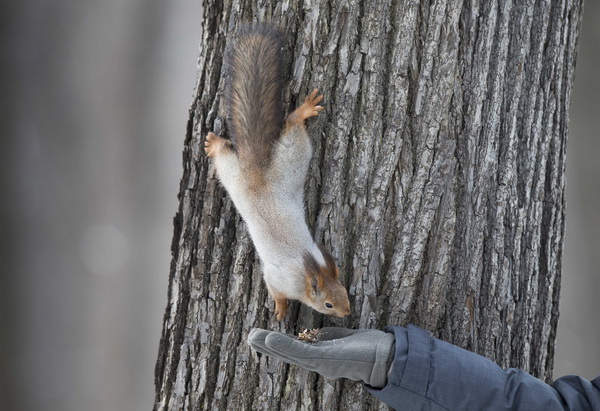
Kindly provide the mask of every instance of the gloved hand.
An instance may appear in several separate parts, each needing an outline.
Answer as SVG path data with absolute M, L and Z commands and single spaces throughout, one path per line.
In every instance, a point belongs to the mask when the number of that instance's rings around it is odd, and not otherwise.
M 362 381 L 371 386 L 382 389 L 386 384 L 388 371 L 394 356 L 395 339 L 393 334 L 377 330 L 370 330 L 366 329 L 358 330 L 333 327 L 320 329 L 318 341 L 310 343 L 298 340 L 295 336 L 288 335 L 261 329 L 251 329 L 248 338 L 248 343 L 253 349 L 266 355 L 273 356 L 291 364 L 296 364 L 308 370 L 316 372 L 327 378 L 346 378 L 356 381 Z

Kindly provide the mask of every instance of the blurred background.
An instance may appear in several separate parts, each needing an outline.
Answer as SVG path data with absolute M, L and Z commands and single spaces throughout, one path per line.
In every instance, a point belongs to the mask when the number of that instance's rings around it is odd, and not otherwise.
M 176 211 L 178 187 L 182 172 L 181 157 L 189 106 L 193 97 L 202 7 L 199 0 L 145 1 L 139 0 L 69 1 L 23 0 L 0 5 L 1 92 L 0 97 L 0 400 L 0 410 L 151 410 L 154 396 L 153 375 L 166 299 L 173 217 Z M 592 378 L 600 372 L 600 329 L 595 302 L 600 292 L 600 131 L 600 52 L 600 5 L 589 0 L 586 5 L 571 111 L 567 174 L 568 207 L 561 308 L 556 355 L 556 376 L 573 373 Z

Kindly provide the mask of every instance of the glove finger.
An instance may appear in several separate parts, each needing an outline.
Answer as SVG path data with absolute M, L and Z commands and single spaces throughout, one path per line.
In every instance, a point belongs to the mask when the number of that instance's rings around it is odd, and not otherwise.
M 250 346 L 254 350 L 267 355 L 276 355 L 266 346 L 265 340 L 269 334 L 273 332 L 257 328 L 253 328 L 255 329 L 251 329 L 248 335 L 247 342 Z

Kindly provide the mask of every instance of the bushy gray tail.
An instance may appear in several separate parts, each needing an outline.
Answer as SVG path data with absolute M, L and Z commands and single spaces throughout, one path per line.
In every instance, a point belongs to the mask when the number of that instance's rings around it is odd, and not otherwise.
M 282 47 L 284 43 L 283 34 L 276 28 L 265 25 L 244 26 L 240 31 L 238 39 L 228 52 L 226 63 L 229 77 L 229 88 L 227 94 L 228 130 L 242 165 L 262 169 L 268 166 L 274 144 L 279 138 L 283 128 L 282 73 Z

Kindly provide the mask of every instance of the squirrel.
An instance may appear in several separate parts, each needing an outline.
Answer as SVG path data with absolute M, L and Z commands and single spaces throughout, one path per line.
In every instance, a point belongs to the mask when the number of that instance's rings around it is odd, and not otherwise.
M 312 145 L 304 123 L 307 118 L 316 116 L 325 108 L 317 104 L 324 98 L 315 88 L 303 103 L 284 120 L 282 103 L 283 35 L 278 29 L 265 25 L 242 27 L 237 42 L 227 52 L 225 66 L 229 74 L 226 86 L 227 127 L 231 138 L 226 139 L 209 132 L 205 141 L 205 152 L 213 161 L 218 178 L 228 193 L 246 224 L 256 250 L 261 260 L 264 280 L 269 293 L 275 302 L 275 315 L 278 322 L 285 318 L 288 307 L 288 299 L 297 300 L 322 313 L 342 317 L 351 314 L 347 291 L 340 282 L 338 269 L 330 252 L 313 240 L 305 220 L 304 185 L 312 153 Z

